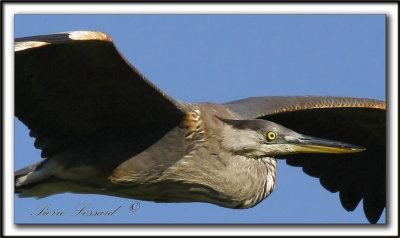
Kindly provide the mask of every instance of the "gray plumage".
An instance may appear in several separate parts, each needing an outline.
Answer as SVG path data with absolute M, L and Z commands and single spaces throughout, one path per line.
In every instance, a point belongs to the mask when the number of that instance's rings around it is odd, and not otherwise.
M 245 99 L 224 104 L 179 102 L 168 96 L 140 74 L 117 50 L 109 36 L 103 33 L 82 31 L 16 39 L 15 48 L 15 115 L 30 128 L 32 136 L 36 137 L 35 146 L 41 149 L 45 160 L 15 173 L 16 191 L 22 196 L 42 197 L 64 192 L 93 193 L 164 202 L 186 202 L 195 201 L 208 202 L 231 208 L 246 208 L 253 207 L 269 195 L 275 187 L 277 156 L 288 158 L 288 164 L 303 167 L 306 173 L 321 178 L 322 185 L 332 192 L 339 191 L 343 207 L 352 211 L 364 198 L 364 210 L 369 221 L 375 223 L 379 218 L 385 206 L 385 102 L 369 99 L 334 97 L 262 97 Z M 343 127 L 352 130 L 341 131 L 332 127 L 334 123 Z M 331 168 L 337 167 L 339 171 L 334 175 Z M 309 135 L 333 139 L 329 140 L 303 135 Z M 310 124 L 311 117 L 316 123 Z

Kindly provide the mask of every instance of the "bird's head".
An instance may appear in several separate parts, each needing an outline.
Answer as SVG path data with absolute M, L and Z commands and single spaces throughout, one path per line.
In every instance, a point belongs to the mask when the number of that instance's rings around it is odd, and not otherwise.
M 224 124 L 222 132 L 221 145 L 224 149 L 233 153 L 251 158 L 272 157 L 279 155 L 299 153 L 330 153 L 334 154 L 345 153 L 353 153 L 365 150 L 365 148 L 350 144 L 337 141 L 313 137 L 311 136 L 300 134 L 292 130 L 273 122 L 259 119 L 249 120 L 236 120 L 226 119 L 218 117 Z

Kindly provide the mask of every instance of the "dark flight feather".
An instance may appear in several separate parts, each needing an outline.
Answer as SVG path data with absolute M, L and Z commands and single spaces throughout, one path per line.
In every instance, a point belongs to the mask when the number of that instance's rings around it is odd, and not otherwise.
M 162 133 L 154 136 L 159 138 L 165 132 L 179 124 L 185 114 L 180 109 L 180 104 L 160 90 L 136 70 L 117 50 L 110 37 L 103 33 L 97 32 L 81 32 L 81 34 L 64 33 L 22 38 L 16 39 L 15 66 L 15 115 L 30 128 L 32 136 L 36 137 L 35 146 L 42 149 L 42 157 L 50 157 L 66 149 L 84 144 L 98 133 L 105 134 L 109 133 L 114 134 L 122 128 L 129 128 L 132 132 L 137 134 L 144 128 L 158 126 Z

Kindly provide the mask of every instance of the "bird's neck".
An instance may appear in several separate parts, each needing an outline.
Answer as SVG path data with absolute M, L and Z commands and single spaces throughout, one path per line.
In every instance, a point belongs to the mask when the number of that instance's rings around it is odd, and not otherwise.
M 165 171 L 160 181 L 166 181 L 183 182 L 186 186 L 182 192 L 193 199 L 192 195 L 202 201 L 207 198 L 206 202 L 210 202 L 218 204 L 222 206 L 240 208 L 252 207 L 261 201 L 272 192 L 275 187 L 276 168 L 277 164 L 276 160 L 272 158 L 266 157 L 255 159 L 240 155 L 234 154 L 230 151 L 226 151 L 221 144 L 221 138 L 223 130 L 218 119 L 208 111 L 204 111 L 200 106 L 188 112 L 183 124 L 186 132 L 184 133 L 185 149 L 184 157 L 177 162 Z M 235 115 L 227 115 L 231 118 Z

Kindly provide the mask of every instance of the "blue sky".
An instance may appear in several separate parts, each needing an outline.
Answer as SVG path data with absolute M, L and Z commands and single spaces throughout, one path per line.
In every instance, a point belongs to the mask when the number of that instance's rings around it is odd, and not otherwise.
M 179 100 L 191 102 L 214 102 L 221 103 L 253 96 L 280 95 L 320 95 L 364 97 L 385 100 L 385 15 L 380 15 L 15 15 L 15 37 L 19 37 L 77 30 L 93 30 L 105 32 L 111 36 L 122 54 L 151 81 L 171 96 Z M 140 208 L 133 213 L 128 207 L 136 200 L 99 195 L 60 194 L 41 199 L 15 197 L 15 223 L 22 223 L 367 223 L 361 203 L 354 212 L 346 212 L 340 203 L 338 193 L 332 193 L 324 189 L 317 179 L 304 174 L 300 168 L 291 167 L 279 159 L 276 190 L 266 199 L 252 209 L 236 210 L 203 203 L 159 203 L 140 201 Z M 15 119 L 15 170 L 19 169 L 41 160 L 40 151 L 33 147 L 34 140 L 25 125 Z M 77 207 L 88 206 L 92 210 L 113 210 L 122 206 L 112 217 L 76 217 L 68 216 L 52 217 L 30 216 L 46 205 L 53 211 L 64 211 L 72 215 Z M 385 212 L 379 222 L 385 222 Z

